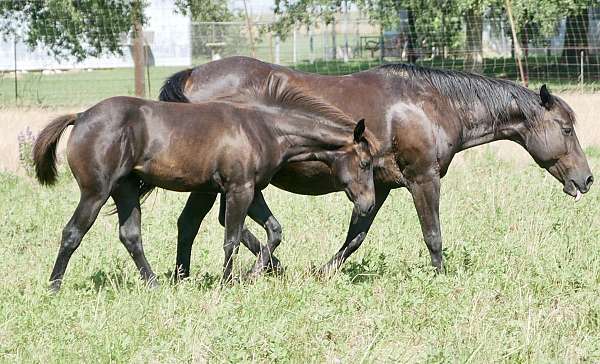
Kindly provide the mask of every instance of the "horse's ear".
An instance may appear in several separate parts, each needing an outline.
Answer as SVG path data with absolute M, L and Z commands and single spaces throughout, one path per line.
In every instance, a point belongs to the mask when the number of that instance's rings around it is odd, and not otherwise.
M 542 104 L 546 109 L 550 109 L 554 104 L 554 99 L 550 92 L 549 91 L 546 85 L 545 84 L 541 86 L 540 91 L 540 96 Z
M 363 136 L 365 129 L 365 123 L 364 119 L 362 119 L 358 121 L 354 130 L 354 140 L 356 143 L 360 142 L 363 137 Z

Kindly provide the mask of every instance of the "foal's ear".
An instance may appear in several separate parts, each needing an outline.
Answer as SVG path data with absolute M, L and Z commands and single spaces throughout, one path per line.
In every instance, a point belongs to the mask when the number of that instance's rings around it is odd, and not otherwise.
M 354 141 L 357 143 L 359 143 L 363 137 L 363 136 L 365 129 L 365 123 L 364 119 L 362 119 L 358 121 L 354 130 Z
M 542 104 L 546 109 L 550 109 L 554 104 L 554 98 L 550 93 L 546 85 L 545 84 L 541 86 L 540 91 L 540 96 Z

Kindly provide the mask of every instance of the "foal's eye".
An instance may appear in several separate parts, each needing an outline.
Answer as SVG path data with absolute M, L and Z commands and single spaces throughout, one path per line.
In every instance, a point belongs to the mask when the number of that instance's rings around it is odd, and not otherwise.
M 361 169 L 366 169 L 368 166 L 368 162 L 366 161 L 361 161 L 359 165 Z
M 569 127 L 565 127 L 567 128 L 562 128 L 563 134 L 564 134 L 568 136 L 572 135 L 573 133 L 573 129 Z

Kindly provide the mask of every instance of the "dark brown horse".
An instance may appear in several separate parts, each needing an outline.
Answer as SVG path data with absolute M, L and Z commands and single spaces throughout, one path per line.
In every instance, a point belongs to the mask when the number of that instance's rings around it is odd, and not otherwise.
M 150 101 L 128 97 L 117 97 L 104 100 L 84 112 L 57 118 L 41 132 L 34 147 L 34 158 L 38 181 L 46 185 L 56 181 L 55 152 L 61 133 L 70 125 L 74 125 L 67 147 L 68 163 L 81 191 L 80 201 L 71 219 L 63 230 L 62 241 L 50 280 L 52 289 L 58 290 L 70 258 L 95 220 L 100 209 L 111 196 L 118 212 L 120 239 L 132 257 L 143 278 L 153 285 L 155 276 L 144 255 L 140 233 L 140 197 L 154 186 L 176 191 L 193 191 L 204 196 L 203 203 L 197 206 L 199 212 L 210 210 L 218 192 L 226 195 L 224 252 L 225 256 L 223 280 L 230 280 L 233 255 L 237 251 L 244 220 L 256 193 L 268 185 L 273 175 L 286 163 L 293 161 L 319 161 L 331 168 L 335 185 L 344 190 L 355 205 L 355 213 L 360 216 L 370 213 L 375 203 L 372 158 L 378 147 L 378 141 L 365 129 L 364 120 L 357 123 L 338 110 L 281 83 L 271 76 L 257 91 L 252 89 L 252 98 L 261 101 L 260 105 L 213 102 L 195 105 Z
M 515 141 L 524 147 L 537 163 L 563 184 L 565 193 L 578 198 L 590 188 L 593 178 L 574 129 L 574 113 L 563 100 L 550 94 L 545 86 L 535 93 L 512 82 L 461 72 L 438 70 L 403 64 L 392 64 L 345 76 L 326 76 L 304 73 L 245 57 L 231 57 L 179 72 L 166 81 L 160 95 L 161 100 L 195 103 L 213 99 L 245 99 L 247 89 L 273 72 L 283 75 L 287 83 L 297 86 L 337 107 L 354 118 L 365 117 L 369 128 L 381 142 L 383 156 L 375 163 L 376 206 L 371 213 L 363 217 L 353 216 L 344 245 L 322 270 L 328 271 L 337 268 L 361 245 L 379 209 L 392 189 L 406 186 L 412 195 L 432 264 L 441 272 L 442 268 L 442 239 L 439 216 L 440 179 L 444 176 L 455 154 L 468 148 L 502 139 Z M 282 189 L 301 194 L 319 195 L 340 190 L 330 182 L 331 170 L 319 161 L 288 164 L 274 176 L 272 183 Z M 179 220 L 179 246 L 189 250 L 193 241 L 195 228 L 202 215 L 195 206 L 200 197 L 192 193 Z M 270 213 L 254 219 L 261 221 L 270 236 L 280 236 L 280 226 Z M 250 232 L 243 231 L 244 242 L 256 255 L 260 253 L 260 246 Z M 263 212 L 269 210 L 261 200 Z M 256 268 L 261 269 L 262 264 L 260 258 Z

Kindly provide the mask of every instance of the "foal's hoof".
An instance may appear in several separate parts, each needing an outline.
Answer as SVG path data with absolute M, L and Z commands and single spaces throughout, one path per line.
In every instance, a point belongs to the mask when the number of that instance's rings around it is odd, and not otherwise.
M 61 280 L 54 280 L 53 282 L 52 280 L 48 288 L 49 293 L 53 294 L 57 294 L 60 292 L 61 284 L 62 283 Z
M 146 285 L 149 289 L 156 289 L 160 287 L 160 285 L 158 281 L 156 276 L 153 277 L 147 280 Z

